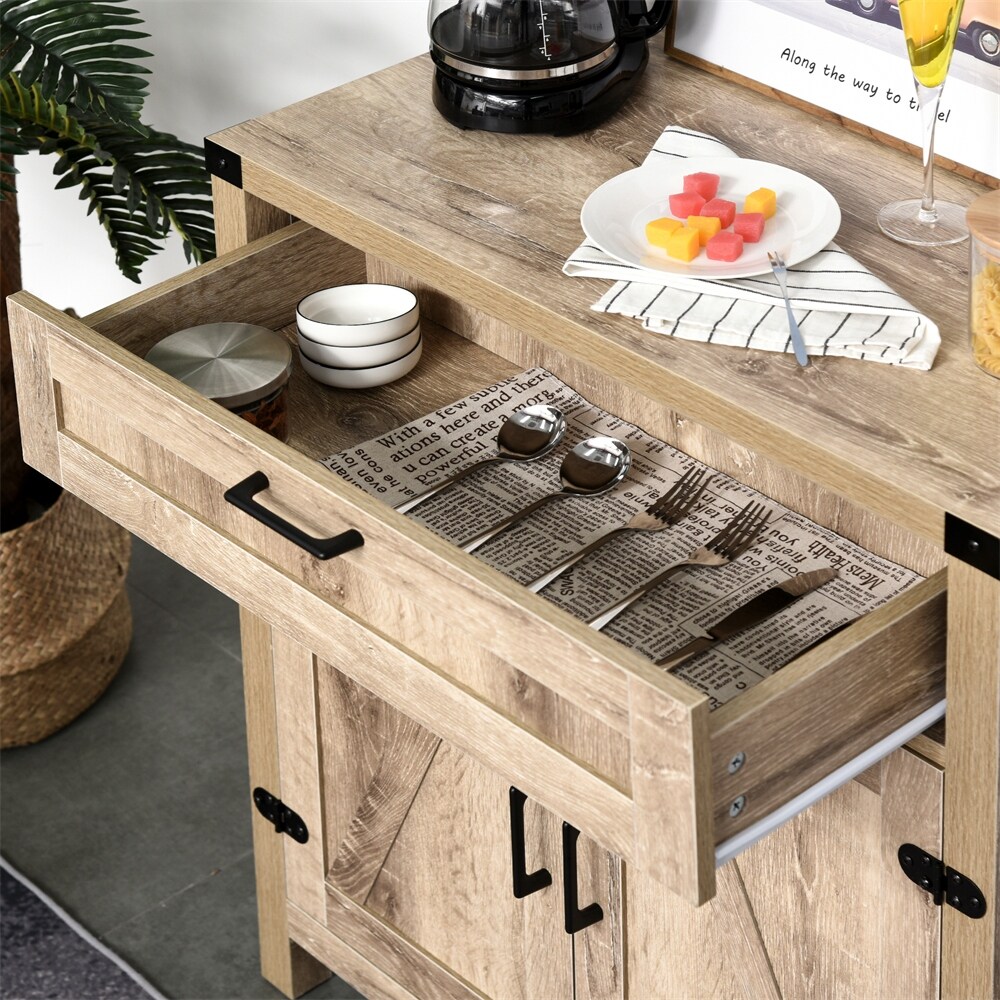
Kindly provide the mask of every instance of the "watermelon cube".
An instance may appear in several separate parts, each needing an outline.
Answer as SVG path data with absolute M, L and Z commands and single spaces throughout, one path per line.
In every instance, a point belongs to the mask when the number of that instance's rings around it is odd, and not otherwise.
M 694 192 L 673 194 L 669 196 L 669 205 L 671 213 L 678 218 L 685 219 L 690 216 L 699 214 L 706 201 L 701 195 Z
M 720 183 L 720 175 L 704 172 L 700 172 L 684 176 L 683 181 L 683 192 L 693 192 L 699 194 L 707 201 L 715 197 Z
M 721 230 L 721 224 L 719 218 L 712 216 L 699 216 L 690 216 L 687 221 L 687 226 L 698 231 L 700 235 L 700 242 L 702 246 L 706 246 L 708 239 Z
M 751 213 L 737 213 L 734 218 L 733 227 L 733 232 L 742 236 L 745 242 L 755 243 L 760 241 L 765 225 L 764 214 L 757 212 Z
M 699 214 L 706 216 L 713 216 L 719 219 L 723 230 L 732 224 L 734 218 L 736 207 L 734 202 L 718 198 L 713 198 L 705 203 Z
M 730 262 L 737 260 L 742 254 L 744 241 L 742 236 L 736 233 L 727 231 L 721 231 L 710 239 L 706 245 L 706 254 L 709 259 Z

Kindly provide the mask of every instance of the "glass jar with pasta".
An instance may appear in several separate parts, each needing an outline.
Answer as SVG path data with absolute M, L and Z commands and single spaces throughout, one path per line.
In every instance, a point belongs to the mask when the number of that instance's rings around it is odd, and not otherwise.
M 973 356 L 979 368 L 1000 379 L 1000 189 L 979 197 L 969 206 L 967 220 L 971 238 L 970 285 L 970 331 Z

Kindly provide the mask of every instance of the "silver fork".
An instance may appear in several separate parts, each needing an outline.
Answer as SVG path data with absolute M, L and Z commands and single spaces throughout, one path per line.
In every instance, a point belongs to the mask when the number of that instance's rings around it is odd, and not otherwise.
M 689 566 L 720 567 L 736 559 L 753 545 L 766 525 L 771 511 L 761 503 L 750 502 L 737 514 L 709 541 L 693 550 L 688 556 L 670 565 L 619 602 L 606 608 L 588 620 L 588 624 L 600 631 L 626 609 L 683 568 Z
M 787 276 L 787 270 L 784 260 L 777 251 L 768 251 L 768 257 L 772 270 L 781 290 L 784 299 L 795 357 L 800 366 L 806 366 L 810 363 L 804 341 L 792 311 L 786 282 Z
M 706 470 L 692 467 L 673 486 L 669 491 L 659 498 L 645 510 L 637 513 L 624 525 L 610 530 L 600 535 L 583 548 L 572 554 L 527 585 L 530 591 L 537 593 L 592 552 L 613 538 L 628 531 L 658 531 L 675 524 L 689 513 L 713 477 Z

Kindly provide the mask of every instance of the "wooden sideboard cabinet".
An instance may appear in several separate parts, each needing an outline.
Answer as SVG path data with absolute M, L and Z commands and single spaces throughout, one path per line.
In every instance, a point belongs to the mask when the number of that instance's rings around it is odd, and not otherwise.
M 996 384 L 972 365 L 964 334 L 965 250 L 928 253 L 888 244 L 874 229 L 874 209 L 918 170 L 903 154 L 656 54 L 629 108 L 599 129 L 565 140 L 459 132 L 430 106 L 430 60 L 422 57 L 213 136 L 209 144 L 220 258 L 78 321 L 21 292 L 9 306 L 27 460 L 232 597 L 241 605 L 255 851 L 263 975 L 292 997 L 336 971 L 368 995 L 397 997 L 990 996 L 1000 988 L 996 962 L 1000 748 L 1000 586 L 990 554 L 1000 533 Z M 547 368 L 598 404 L 825 525 L 927 578 L 714 712 L 705 696 L 337 477 L 317 461 L 536 364 Z M 590 310 L 606 283 L 563 277 L 559 268 L 580 240 L 579 205 L 602 181 L 640 162 L 669 118 L 724 137 L 742 153 L 798 167 L 831 189 L 844 210 L 839 242 L 941 323 L 944 345 L 929 374 L 829 358 L 799 370 L 792 358 L 652 337 L 632 321 Z M 403 283 L 419 294 L 425 346 L 420 366 L 400 382 L 367 392 L 332 392 L 295 370 L 290 389 L 291 438 L 283 444 L 145 363 L 151 345 L 176 329 L 222 320 L 263 324 L 294 340 L 294 303 L 313 289 L 365 279 Z M 986 914 L 975 920 L 935 901 L 904 875 L 895 854 L 910 842 L 981 887 Z M 287 523 L 284 536 L 225 500 L 227 489 L 264 473 L 260 503 Z M 350 532 L 364 545 L 322 561 L 295 542 Z M 981 188 L 946 175 L 939 184 L 951 198 L 969 202 Z M 948 701 L 947 730 L 920 732 Z M 774 831 L 725 864 L 760 825 Z
M 288 850 L 285 862 L 291 931 L 313 954 L 375 994 L 395 994 L 344 959 L 345 948 L 376 958 L 381 969 L 417 997 L 592 998 L 868 996 L 929 997 L 938 993 L 941 910 L 900 875 L 896 848 L 913 837 L 927 850 L 940 852 L 943 769 L 908 749 L 898 750 L 720 870 L 717 897 L 697 910 L 520 793 L 522 814 L 513 811 L 510 786 L 502 776 L 383 701 L 340 670 L 274 630 L 254 620 L 248 648 L 269 649 L 274 668 L 282 792 L 300 808 L 303 821 L 323 837 Z M 565 880 L 577 893 L 571 909 L 598 919 L 567 934 Z M 536 886 L 519 898 L 512 887 L 514 870 L 534 878 Z M 344 623 L 346 658 L 363 638 L 357 626 Z M 513 851 L 512 820 L 524 837 L 524 859 Z

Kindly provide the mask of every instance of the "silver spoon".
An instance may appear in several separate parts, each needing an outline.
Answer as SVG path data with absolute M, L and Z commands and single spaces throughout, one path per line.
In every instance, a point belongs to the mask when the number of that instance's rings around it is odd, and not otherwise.
M 483 466 L 500 461 L 528 462 L 542 458 L 559 445 L 565 435 L 566 427 L 565 417 L 559 409 L 545 404 L 539 404 L 525 407 L 512 413 L 500 427 L 497 437 L 498 454 L 478 461 L 394 507 L 398 512 L 405 513 L 449 486 L 459 481 Z
M 529 515 L 549 501 L 558 497 L 575 495 L 579 496 L 598 495 L 609 491 L 625 477 L 631 465 L 631 456 L 628 446 L 618 439 L 596 435 L 577 444 L 564 458 L 560 469 L 561 489 L 543 496 L 495 525 L 461 544 L 463 551 L 471 552 L 506 529 Z

